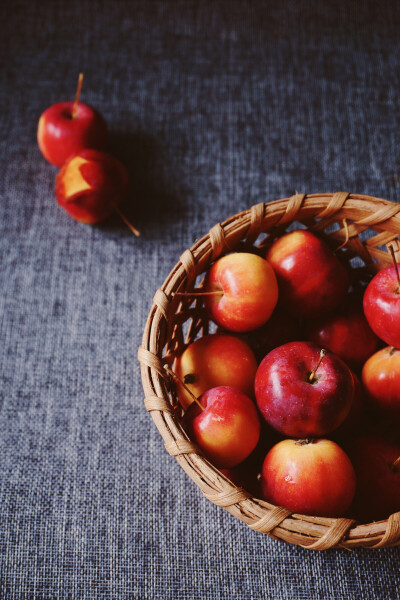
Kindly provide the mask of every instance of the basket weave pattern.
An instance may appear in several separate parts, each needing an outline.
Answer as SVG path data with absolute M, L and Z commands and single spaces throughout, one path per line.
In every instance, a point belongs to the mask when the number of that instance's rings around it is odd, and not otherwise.
M 400 204 L 367 196 L 339 192 L 334 194 L 301 194 L 266 204 L 261 203 L 214 226 L 209 233 L 184 252 L 160 289 L 156 292 L 146 325 L 138 355 L 145 394 L 145 404 L 164 440 L 167 452 L 173 456 L 211 502 L 223 507 L 254 530 L 309 549 L 323 550 L 335 547 L 353 548 L 358 547 L 382 548 L 400 544 L 400 513 L 393 514 L 387 520 L 368 524 L 358 524 L 351 519 L 314 517 L 297 514 L 253 497 L 227 479 L 207 460 L 190 440 L 181 426 L 174 385 L 163 365 L 173 365 L 174 357 L 199 336 L 209 332 L 209 321 L 200 298 L 180 296 L 174 293 L 188 291 L 211 263 L 225 253 L 236 250 L 262 248 L 277 236 L 282 235 L 294 222 L 323 235 L 333 249 L 343 245 L 341 256 L 352 268 L 357 280 L 367 281 L 372 274 L 392 262 L 386 247 L 389 243 L 394 249 L 396 257 L 400 263 Z M 362 259 L 362 265 L 353 263 L 356 256 Z M 359 236 L 364 231 L 363 242 Z

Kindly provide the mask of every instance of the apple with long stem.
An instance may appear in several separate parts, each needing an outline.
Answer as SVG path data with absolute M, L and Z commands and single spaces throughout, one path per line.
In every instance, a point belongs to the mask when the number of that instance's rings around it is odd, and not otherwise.
M 45 159 L 53 165 L 60 167 L 65 163 L 68 158 L 87 148 L 102 150 L 106 150 L 108 143 L 108 135 L 106 122 L 100 113 L 92 107 L 80 101 L 80 97 L 83 80 L 83 72 L 79 76 L 75 100 L 57 103 L 46 109 L 39 119 L 37 134 L 38 145 Z
M 239 332 L 251 331 L 261 326 L 268 321 L 276 305 L 278 298 L 278 286 L 274 271 L 269 263 L 264 259 L 254 254 L 242 252 L 227 254 L 216 261 L 207 272 L 204 282 L 204 303 L 214 322 L 228 331 Z
M 110 155 L 93 149 L 84 149 L 68 159 L 59 172 L 56 178 L 56 186 L 55 190 L 58 203 L 71 217 L 85 224 L 92 224 L 104 221 L 115 211 L 122 216 L 134 234 L 139 236 L 139 233 L 124 216 L 118 206 L 125 196 L 128 188 L 129 180 L 128 174 L 124 166 L 117 159 Z
M 398 267 L 393 248 L 391 245 L 390 250 L 394 264 L 383 269 L 376 274 L 367 286 L 364 296 L 363 302 L 364 312 L 371 328 L 377 336 L 389 345 L 400 348 L 400 279 Z

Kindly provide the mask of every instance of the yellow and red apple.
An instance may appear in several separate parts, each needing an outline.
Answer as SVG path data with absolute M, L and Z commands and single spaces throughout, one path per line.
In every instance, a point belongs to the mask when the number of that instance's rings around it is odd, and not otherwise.
M 234 467 L 241 463 L 250 455 L 257 445 L 260 434 L 260 422 L 257 410 L 253 401 L 241 391 L 229 386 L 219 386 L 209 390 L 202 395 L 199 400 L 202 406 L 203 410 L 194 401 L 184 415 L 183 423 L 190 437 L 204 453 L 207 458 L 216 466 L 220 468 L 229 468 Z
M 216 261 L 206 274 L 204 285 L 204 292 L 211 292 L 210 296 L 205 296 L 205 305 L 215 323 L 227 330 L 235 332 L 243 332 L 255 329 L 266 323 L 275 308 L 278 298 L 278 288 L 275 274 L 270 264 L 264 259 L 254 254 L 241 252 L 226 255 Z
M 324 439 L 305 439 L 301 440 L 287 439 L 276 444 L 268 453 L 262 466 L 262 489 L 265 499 L 273 504 L 285 507 L 294 512 L 310 515 L 329 517 L 340 517 L 344 515 L 351 505 L 355 492 L 356 480 L 353 466 L 348 456 L 335 442 Z
M 254 380 L 257 367 L 256 359 L 252 350 L 245 342 L 232 335 L 209 334 L 191 343 L 181 355 L 176 359 L 175 372 L 197 398 L 210 388 L 227 385 L 237 388 L 250 397 L 254 395 Z M 185 409 L 194 401 L 181 384 L 177 383 L 179 401 Z

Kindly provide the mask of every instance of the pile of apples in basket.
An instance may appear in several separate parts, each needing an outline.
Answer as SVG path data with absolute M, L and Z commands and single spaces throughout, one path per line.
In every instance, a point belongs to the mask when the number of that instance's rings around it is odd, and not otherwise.
M 255 496 L 298 513 L 332 517 L 349 516 L 363 522 L 383 519 L 400 510 L 400 438 L 398 427 L 400 420 L 400 280 L 393 250 L 393 265 L 378 271 L 366 288 L 351 285 L 348 270 L 324 241 L 308 230 L 296 230 L 276 239 L 264 255 L 246 252 L 227 254 L 212 264 L 206 274 L 200 293 L 211 320 L 218 326 L 217 331 L 195 340 L 176 359 L 170 372 L 174 377 L 178 399 L 184 411 L 182 423 L 190 438 L 207 458 L 229 479 Z

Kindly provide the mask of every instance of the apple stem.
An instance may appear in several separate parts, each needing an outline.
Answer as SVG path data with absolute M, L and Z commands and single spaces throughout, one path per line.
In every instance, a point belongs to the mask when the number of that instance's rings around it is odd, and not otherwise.
M 317 364 L 310 374 L 309 379 L 308 378 L 309 383 L 312 383 L 315 377 L 315 375 L 323 359 L 327 352 L 325 349 L 321 349 L 319 359 Z
M 200 290 L 203 288 L 197 288 L 190 292 L 174 292 L 170 295 L 175 296 L 195 296 L 193 297 L 202 296 L 210 296 L 217 295 L 222 296 L 224 295 L 223 291 L 213 291 L 205 292 Z
M 75 98 L 72 111 L 72 118 L 73 120 L 76 116 L 77 111 L 83 83 L 84 75 L 83 73 L 80 73 L 78 78 L 78 82 L 77 87 Z
M 398 293 L 400 294 L 400 278 L 399 271 L 394 249 L 392 245 L 391 245 L 389 246 L 388 247 L 390 252 L 392 256 L 393 262 L 395 267 L 397 278 L 398 283 L 397 292 Z
M 128 227 L 135 236 L 138 237 L 140 236 L 140 233 L 138 229 L 136 229 L 133 225 L 119 208 L 116 204 L 114 204 L 114 208 L 117 213 L 122 220 Z
M 400 455 L 390 466 L 391 470 L 394 471 L 395 471 L 400 463 Z
M 203 412 L 205 409 L 198 399 L 192 392 L 184 382 L 172 371 L 168 365 L 164 365 L 164 368 L 170 376 L 174 379 L 182 386 L 192 399 L 199 407 Z

